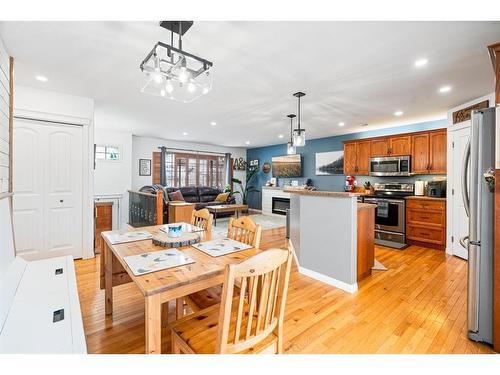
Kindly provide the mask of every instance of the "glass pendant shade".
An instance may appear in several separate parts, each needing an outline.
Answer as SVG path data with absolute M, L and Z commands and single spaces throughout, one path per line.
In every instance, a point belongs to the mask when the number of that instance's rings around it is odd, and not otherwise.
M 301 147 L 305 146 L 306 142 L 306 133 L 305 129 L 295 129 L 293 132 L 293 142 L 296 147 Z
M 296 149 L 293 143 L 294 142 L 287 142 L 287 153 L 288 155 L 292 155 L 296 154 Z

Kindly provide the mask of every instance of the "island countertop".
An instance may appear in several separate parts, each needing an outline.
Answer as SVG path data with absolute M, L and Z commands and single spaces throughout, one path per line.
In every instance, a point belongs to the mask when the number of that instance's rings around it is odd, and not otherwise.
M 304 195 L 314 196 L 329 197 L 329 196 L 336 197 L 354 197 L 366 195 L 363 193 L 344 192 L 324 191 L 319 191 L 313 190 L 315 191 L 308 190 L 301 188 L 290 188 L 286 187 L 283 191 L 289 193 Z

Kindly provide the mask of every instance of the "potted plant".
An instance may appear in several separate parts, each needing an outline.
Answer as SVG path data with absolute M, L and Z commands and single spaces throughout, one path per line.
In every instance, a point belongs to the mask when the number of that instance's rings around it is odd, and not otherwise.
M 251 185 L 252 181 L 256 177 L 258 170 L 257 168 L 253 168 L 246 171 L 246 183 L 244 189 L 243 186 L 242 181 L 236 178 L 232 178 L 232 182 L 238 185 L 240 190 L 238 191 L 234 191 L 230 194 L 233 195 L 240 194 L 242 197 L 242 204 L 248 204 L 248 198 L 249 194 L 255 192 L 261 191 Z

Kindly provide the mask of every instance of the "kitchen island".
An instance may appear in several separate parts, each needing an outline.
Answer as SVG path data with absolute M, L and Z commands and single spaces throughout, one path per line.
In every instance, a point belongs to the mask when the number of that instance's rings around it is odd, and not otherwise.
M 358 203 L 357 198 L 360 194 L 355 193 L 320 191 L 311 191 L 300 189 L 289 188 L 284 191 L 290 193 L 290 242 L 294 250 L 300 273 L 324 282 L 354 294 L 358 290 L 357 282 L 363 278 L 370 275 L 374 260 L 374 241 L 375 205 L 370 204 Z

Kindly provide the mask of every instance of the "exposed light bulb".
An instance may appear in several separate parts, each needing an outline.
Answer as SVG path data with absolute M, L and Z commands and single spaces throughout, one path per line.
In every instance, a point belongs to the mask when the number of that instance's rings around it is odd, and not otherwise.
M 173 92 L 174 88 L 170 79 L 168 79 L 165 88 L 166 92 L 170 94 L 171 93 Z
M 187 67 L 181 67 L 180 70 L 178 77 L 178 78 L 181 83 L 185 83 L 187 82 L 189 78 L 189 74 L 186 68 Z
M 163 80 L 163 78 L 161 74 L 159 69 L 156 69 L 154 74 L 153 77 L 154 81 L 158 84 L 161 84 Z
M 190 93 L 194 93 L 196 90 L 196 85 L 192 82 L 190 82 L 187 86 L 187 88 Z
M 288 142 L 287 145 L 287 153 L 288 155 L 292 155 L 296 153 L 296 149 L 292 142 Z

